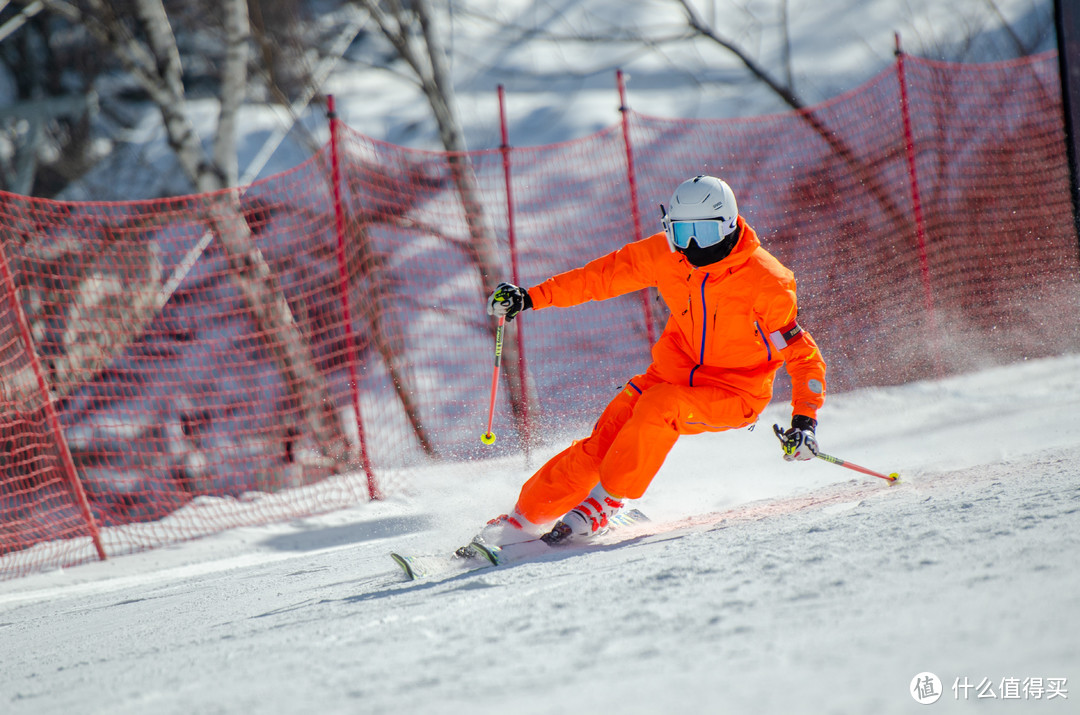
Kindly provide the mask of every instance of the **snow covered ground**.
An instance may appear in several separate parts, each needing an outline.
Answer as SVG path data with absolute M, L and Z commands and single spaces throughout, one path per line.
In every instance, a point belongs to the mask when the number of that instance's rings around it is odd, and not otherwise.
M 7 714 L 402 713 L 735 712 L 739 713 L 1076 712 L 1080 693 L 1080 445 L 1075 426 L 1080 407 L 1080 355 L 1024 363 L 941 381 L 832 396 L 821 414 L 820 440 L 824 451 L 877 470 L 903 473 L 897 486 L 825 463 L 785 464 L 769 427 L 787 417 L 787 405 L 771 406 L 756 430 L 686 438 L 679 443 L 647 495 L 635 503 L 655 521 L 620 544 L 437 580 L 408 583 L 386 555 L 391 549 L 431 551 L 455 546 L 511 501 L 530 468 L 520 459 L 439 467 L 407 475 L 413 489 L 392 499 L 294 523 L 240 530 L 172 547 L 0 583 L 0 711 Z M 920 705 L 911 694 L 912 679 L 925 671 L 937 675 L 943 692 L 936 704 Z

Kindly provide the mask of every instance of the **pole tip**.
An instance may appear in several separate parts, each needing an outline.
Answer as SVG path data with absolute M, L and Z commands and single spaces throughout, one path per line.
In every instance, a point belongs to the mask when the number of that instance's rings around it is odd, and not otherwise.
M 480 439 L 482 443 L 489 446 L 495 443 L 496 439 L 496 435 L 490 431 L 482 434 Z

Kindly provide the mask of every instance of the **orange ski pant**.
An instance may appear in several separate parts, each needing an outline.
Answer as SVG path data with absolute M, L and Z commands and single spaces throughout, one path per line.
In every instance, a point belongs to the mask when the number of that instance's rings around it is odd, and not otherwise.
M 620 498 L 637 499 L 643 495 L 680 435 L 722 431 L 745 426 L 753 422 L 764 405 L 753 405 L 740 395 L 719 387 L 689 387 L 660 381 L 648 374 L 634 377 L 607 406 L 588 437 L 577 440 L 542 466 L 522 487 L 517 504 L 518 511 L 534 524 L 544 524 L 560 517 L 580 503 L 599 481 L 609 494 Z

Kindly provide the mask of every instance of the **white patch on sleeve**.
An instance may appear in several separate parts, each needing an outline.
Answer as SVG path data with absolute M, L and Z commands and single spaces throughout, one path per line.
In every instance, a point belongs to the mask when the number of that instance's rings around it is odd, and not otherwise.
M 788 344 L 783 335 L 780 331 L 773 331 L 769 336 L 770 340 L 776 347 L 781 349 L 786 348 Z

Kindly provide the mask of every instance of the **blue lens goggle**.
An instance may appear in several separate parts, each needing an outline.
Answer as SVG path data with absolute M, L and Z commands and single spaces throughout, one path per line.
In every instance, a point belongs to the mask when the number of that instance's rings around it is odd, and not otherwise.
M 717 220 L 675 221 L 667 220 L 667 226 L 669 238 L 674 246 L 681 249 L 687 248 L 691 240 L 694 239 L 699 248 L 705 248 L 718 243 L 724 238 L 722 231 L 722 223 Z

